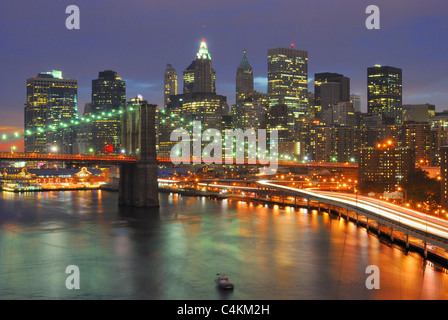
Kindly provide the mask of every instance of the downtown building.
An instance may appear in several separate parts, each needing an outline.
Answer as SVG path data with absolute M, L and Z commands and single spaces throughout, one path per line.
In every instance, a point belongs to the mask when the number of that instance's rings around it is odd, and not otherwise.
M 163 112 L 159 111 L 156 116 L 158 132 L 158 156 L 163 157 L 169 157 L 171 149 L 178 142 L 170 141 L 170 135 L 176 129 L 184 129 L 191 133 L 193 132 L 193 126 L 195 121 L 201 121 L 201 132 L 210 129 L 222 130 L 222 116 L 228 112 L 227 97 L 216 94 L 216 73 L 212 66 L 211 56 L 204 38 L 202 40 L 196 58 L 183 72 L 183 94 L 169 95 L 169 102 Z
M 249 63 L 246 54 L 244 50 L 242 59 L 236 71 L 236 104 L 232 106 L 231 112 L 232 118 L 233 128 L 237 128 L 245 130 L 250 129 L 259 129 L 262 125 L 269 107 L 269 103 L 268 96 L 265 94 L 254 90 L 254 83 L 253 70 Z
M 91 98 L 91 102 L 85 106 L 84 112 L 79 126 L 76 133 L 76 147 L 77 153 L 86 154 L 117 154 L 122 153 L 121 142 L 121 126 L 122 122 L 120 113 L 126 105 L 126 86 L 125 81 L 118 77 L 116 72 L 111 70 L 100 71 L 97 79 L 92 80 Z
M 167 66 L 164 75 L 164 107 L 165 109 L 170 102 L 170 96 L 173 95 L 177 95 L 178 93 L 178 78 L 177 73 L 175 69 L 171 64 L 167 64 Z
M 26 100 L 24 116 L 25 137 L 24 141 L 26 153 L 73 153 L 74 138 L 73 123 L 78 119 L 77 100 L 77 79 L 63 79 L 61 71 L 53 70 L 53 71 L 40 73 L 35 77 L 27 79 Z
M 304 120 L 307 115 L 309 110 L 308 95 L 308 51 L 294 49 L 293 44 L 290 48 L 274 48 L 268 49 L 268 88 L 267 92 L 270 108 L 280 104 L 286 105 L 287 109 L 287 122 L 291 140 L 294 140 L 295 135 L 298 123 Z
M 367 68 L 367 88 L 368 110 L 368 114 L 376 114 L 382 116 L 384 124 L 397 124 L 402 123 L 402 69 L 393 67 L 376 65 L 376 66 Z
M 446 146 L 440 147 L 440 154 L 441 158 L 440 163 L 441 185 L 441 205 L 444 210 L 448 211 L 448 145 L 444 145 Z
M 361 148 L 359 152 L 358 170 L 358 180 L 360 185 L 370 184 L 375 185 L 378 190 L 389 192 L 397 191 L 397 188 L 405 184 L 409 176 L 413 171 L 415 167 L 414 153 L 413 150 L 407 147 L 396 147 L 392 141 L 389 140 L 384 143 L 379 143 L 374 147 Z

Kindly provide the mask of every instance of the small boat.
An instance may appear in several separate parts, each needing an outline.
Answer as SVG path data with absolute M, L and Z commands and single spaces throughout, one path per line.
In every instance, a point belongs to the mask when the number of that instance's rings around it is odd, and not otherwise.
M 227 276 L 223 274 L 217 274 L 218 278 L 215 279 L 215 282 L 218 284 L 219 288 L 224 289 L 233 289 L 234 287 L 234 285 L 229 281 L 228 276 Z

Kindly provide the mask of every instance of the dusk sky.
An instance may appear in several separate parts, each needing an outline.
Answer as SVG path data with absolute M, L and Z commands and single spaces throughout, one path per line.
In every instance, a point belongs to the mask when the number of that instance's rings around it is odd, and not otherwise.
M 448 110 L 448 0 L 381 0 L 377 1 L 353 0 L 261 0 L 232 0 L 220 1 L 210 0 L 170 1 L 76 0 L 72 1 L 52 0 L 17 0 L 0 2 L 0 133 L 23 129 L 24 104 L 26 100 L 26 79 L 45 71 L 62 70 L 64 78 L 78 79 L 79 113 L 83 111 L 85 103 L 90 102 L 91 80 L 98 77 L 98 72 L 108 69 L 116 71 L 127 83 L 127 100 L 141 93 L 150 103 L 163 105 L 163 74 L 168 62 L 176 68 L 179 78 L 179 92 L 183 91 L 182 72 L 194 59 L 203 35 L 202 25 L 205 25 L 205 36 L 212 59 L 212 64 L 217 73 L 217 93 L 227 96 L 229 106 L 235 102 L 235 74 L 245 48 L 255 76 L 255 90 L 267 92 L 267 49 L 275 47 L 288 47 L 294 42 L 295 48 L 309 51 L 309 91 L 314 92 L 313 75 L 318 72 L 337 72 L 351 78 L 351 92 L 362 96 L 362 110 L 367 111 L 366 100 L 367 67 L 378 64 L 403 68 L 403 103 L 430 103 L 436 105 L 436 111 Z M 376 4 L 381 10 L 381 30 L 368 30 L 365 26 L 366 6 Z M 65 8 L 72 3 L 80 8 L 80 30 L 67 30 Z

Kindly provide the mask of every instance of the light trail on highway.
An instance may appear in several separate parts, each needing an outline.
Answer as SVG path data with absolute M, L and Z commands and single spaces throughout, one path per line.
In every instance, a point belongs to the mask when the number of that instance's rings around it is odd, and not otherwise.
M 365 210 L 373 214 L 377 215 L 423 232 L 447 239 L 448 239 L 448 222 L 438 218 L 428 216 L 428 215 L 406 208 L 375 199 L 360 197 L 356 198 L 356 195 L 344 194 L 338 194 L 330 192 L 318 191 L 314 189 L 301 189 L 278 184 L 265 180 L 261 181 L 258 181 L 259 184 L 298 193 L 307 196 L 313 197 L 318 199 L 339 202 L 341 206 L 346 205 Z

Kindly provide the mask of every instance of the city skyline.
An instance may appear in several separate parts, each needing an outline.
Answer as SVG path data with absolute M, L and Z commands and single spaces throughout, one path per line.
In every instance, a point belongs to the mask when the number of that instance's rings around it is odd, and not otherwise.
M 216 85 L 218 94 L 228 97 L 228 105 L 234 104 L 235 81 L 234 75 L 244 49 L 253 68 L 255 90 L 267 93 L 267 49 L 277 47 L 288 47 L 293 42 L 296 49 L 309 51 L 309 82 L 308 91 L 313 92 L 313 75 L 320 72 L 334 72 L 343 74 L 351 79 L 351 93 L 361 95 L 363 113 L 367 110 L 366 80 L 367 68 L 376 64 L 396 66 L 403 69 L 403 104 L 430 103 L 436 105 L 436 112 L 448 108 L 444 89 L 448 83 L 448 78 L 443 72 L 444 57 L 448 47 L 439 44 L 437 35 L 443 35 L 447 30 L 447 22 L 442 21 L 445 3 L 438 1 L 423 5 L 414 1 L 405 8 L 381 1 L 377 4 L 381 10 L 381 30 L 369 30 L 365 28 L 365 4 L 355 4 L 351 1 L 343 1 L 348 10 L 338 10 L 339 16 L 334 16 L 340 27 L 328 32 L 329 23 L 322 20 L 316 21 L 316 15 L 288 9 L 300 9 L 298 5 L 280 1 L 273 3 L 248 1 L 240 4 L 241 10 L 231 10 L 236 3 L 224 4 L 212 3 L 212 8 L 218 6 L 217 10 L 201 8 L 200 1 L 196 2 L 193 21 L 180 17 L 182 13 L 188 14 L 188 6 L 179 2 L 158 5 L 142 3 L 139 7 L 123 8 L 117 2 L 113 2 L 107 7 L 87 5 L 83 0 L 76 3 L 80 7 L 82 24 L 80 30 L 67 30 L 63 24 L 67 16 L 64 12 L 65 4 L 57 4 L 50 17 L 45 11 L 47 4 L 37 5 L 27 1 L 2 4 L 1 17 L 2 55 L 5 62 L 5 68 L 1 95 L 0 108 L 10 116 L 0 121 L 0 127 L 10 126 L 23 130 L 23 106 L 26 96 L 22 85 L 26 79 L 38 73 L 53 70 L 61 70 L 67 78 L 78 79 L 78 112 L 82 113 L 85 103 L 90 102 L 91 90 L 89 84 L 101 70 L 115 70 L 126 82 L 128 87 L 127 100 L 141 93 L 151 103 L 163 106 L 163 75 L 167 63 L 172 64 L 179 74 L 187 67 L 197 51 L 201 38 L 205 36 L 217 74 Z M 117 22 L 124 18 L 129 18 L 131 14 L 146 15 L 161 20 L 155 15 L 172 15 L 176 25 L 163 32 L 155 23 L 131 24 L 122 31 Z M 266 20 L 272 9 L 276 9 L 269 27 L 262 33 L 257 30 L 256 24 Z M 11 12 L 19 12 L 17 6 L 28 5 L 22 24 Z M 417 50 L 410 50 L 416 45 L 429 46 L 434 50 L 425 50 L 425 57 Z M 336 4 L 327 4 L 320 17 L 332 16 L 331 8 Z M 318 4 L 308 4 L 305 11 L 312 13 L 318 10 Z M 252 7 L 258 14 L 243 15 L 240 11 Z M 411 29 L 411 36 L 401 37 L 406 27 Z M 56 17 L 53 12 L 60 7 L 61 15 Z M 242 17 L 239 24 L 232 25 L 232 21 Z M 304 26 L 316 26 L 310 33 Z M 138 43 L 140 50 L 128 50 Z M 109 16 L 112 22 L 105 22 L 104 16 Z M 393 21 L 395 15 L 403 25 Z M 288 11 L 296 11 L 295 16 Z M 183 28 L 175 27 L 183 23 Z M 425 37 L 430 32 L 433 37 Z
M 286 0 L 171 1 L 137 0 L 129 3 L 112 0 L 62 2 L 20 0 L 0 3 L 0 177 L 0 240 L 0 299 L 93 299 L 172 300 L 173 308 L 163 308 L 168 317 L 258 314 L 257 305 L 243 302 L 265 300 L 267 313 L 279 319 L 279 311 L 292 312 L 268 300 L 369 300 L 448 299 L 448 86 L 447 1 L 379 0 L 375 3 L 360 0 L 316 0 L 311 2 Z M 208 299 L 217 307 L 189 307 L 190 303 L 209 305 Z M 227 304 L 240 299 L 243 304 Z

